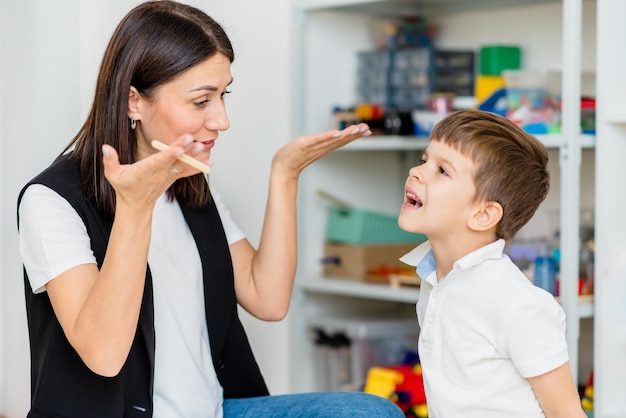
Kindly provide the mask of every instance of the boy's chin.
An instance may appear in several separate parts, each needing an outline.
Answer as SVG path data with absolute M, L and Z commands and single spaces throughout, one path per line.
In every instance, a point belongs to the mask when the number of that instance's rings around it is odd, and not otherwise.
M 407 216 L 403 216 L 402 213 L 398 218 L 398 224 L 401 229 L 407 232 L 419 234 L 423 233 L 421 228 L 418 228 L 414 223 L 409 220 Z

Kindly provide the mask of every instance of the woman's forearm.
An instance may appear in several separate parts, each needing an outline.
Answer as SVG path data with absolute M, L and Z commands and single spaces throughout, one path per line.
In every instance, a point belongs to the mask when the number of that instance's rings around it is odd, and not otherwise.
M 297 233 L 296 198 L 298 185 L 297 179 L 273 171 L 270 177 L 270 183 L 264 221 L 259 246 L 252 259 L 249 279 L 254 293 L 247 298 L 248 303 L 244 307 L 257 317 L 266 320 L 279 320 L 285 317 L 288 310 L 297 264 Z
M 119 207 L 113 226 L 104 261 L 99 271 L 94 265 L 80 266 L 65 273 L 56 280 L 51 281 L 48 290 L 59 319 L 70 342 L 88 367 L 96 373 L 105 376 L 113 376 L 117 374 L 126 360 L 136 332 L 145 281 L 151 226 L 150 212 L 132 214 Z

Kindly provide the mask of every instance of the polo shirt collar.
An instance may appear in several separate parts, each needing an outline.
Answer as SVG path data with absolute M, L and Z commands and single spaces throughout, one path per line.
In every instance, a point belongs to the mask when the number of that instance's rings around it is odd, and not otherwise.
M 431 277 L 436 268 L 434 255 L 430 242 L 426 241 L 399 259 L 404 263 L 416 267 L 416 271 L 419 277 L 430 282 L 432 280 L 436 281 L 436 277 Z M 447 276 L 454 272 L 464 270 L 475 266 L 488 259 L 499 259 L 502 257 L 505 245 L 505 239 L 499 239 L 468 254 L 455 262 L 452 270 Z

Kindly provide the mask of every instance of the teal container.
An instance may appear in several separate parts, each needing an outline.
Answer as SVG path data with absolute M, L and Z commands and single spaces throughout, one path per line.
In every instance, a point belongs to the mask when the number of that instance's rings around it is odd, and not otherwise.
M 403 230 L 398 226 L 397 217 L 354 208 L 342 208 L 333 206 L 329 208 L 326 232 L 326 240 L 330 242 L 353 244 L 361 245 L 366 244 L 418 243 L 426 241 L 426 235 L 408 232 Z

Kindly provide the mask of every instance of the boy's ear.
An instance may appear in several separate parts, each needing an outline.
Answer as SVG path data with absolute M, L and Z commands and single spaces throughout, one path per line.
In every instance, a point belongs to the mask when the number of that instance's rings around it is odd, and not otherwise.
M 141 98 L 140 94 L 135 87 L 131 86 L 129 90 L 128 107 L 128 118 L 136 120 L 140 119 L 140 114 L 139 103 Z
M 475 231 L 480 231 L 480 232 L 495 228 L 502 218 L 503 214 L 503 207 L 497 202 L 491 200 L 480 205 L 468 221 L 469 228 Z

